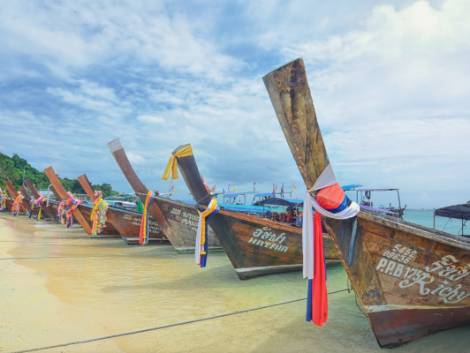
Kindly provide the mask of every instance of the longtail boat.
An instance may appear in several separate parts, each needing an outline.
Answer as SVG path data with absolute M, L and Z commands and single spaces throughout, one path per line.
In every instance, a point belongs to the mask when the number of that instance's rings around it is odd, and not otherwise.
M 5 186 L 10 197 L 13 201 L 15 198 L 17 193 L 16 189 L 13 184 L 9 179 L 6 179 L 4 180 Z
M 13 201 L 14 201 L 17 195 L 17 193 L 16 189 L 14 185 L 11 181 L 10 179 L 6 178 L 4 181 L 8 192 Z M 25 191 L 26 190 L 20 190 L 24 197 L 22 203 L 23 210 L 26 212 L 30 212 L 32 210 L 31 209 L 30 205 L 26 198 L 30 199 Z
M 222 209 L 210 219 L 209 223 L 214 231 L 240 279 L 247 279 L 258 276 L 298 270 L 302 269 L 302 236 L 300 228 L 291 225 L 244 213 L 235 212 Z M 193 154 L 180 157 L 176 157 L 179 169 L 187 185 L 198 205 L 206 208 L 212 197 L 205 187 Z M 325 247 L 326 258 L 329 262 L 337 260 L 336 250 L 329 236 L 325 234 Z M 186 149 L 187 145 L 183 145 L 173 151 L 173 156 L 178 156 L 181 149 Z
M 54 170 L 50 165 L 49 167 L 45 168 L 44 172 L 46 176 L 47 176 L 55 191 L 62 201 L 67 200 L 68 196 L 66 191 Z M 82 227 L 87 234 L 92 234 L 92 229 L 88 220 L 82 213 L 78 207 L 73 210 L 73 216 Z
M 137 244 L 139 239 L 139 230 L 140 228 L 142 215 L 138 212 L 111 206 L 108 206 L 107 217 L 107 229 L 113 228 L 117 231 L 113 234 L 119 233 L 123 239 L 129 244 Z M 149 241 L 163 243 L 167 241 L 162 235 L 156 223 L 157 222 L 150 222 L 149 227 Z M 81 175 L 78 179 L 81 186 L 92 202 L 95 200 L 95 192 L 86 175 Z
M 194 250 L 197 227 L 199 216 L 195 207 L 178 201 L 162 197 L 154 196 L 150 205 L 150 211 L 151 219 L 155 220 L 163 233 L 177 252 L 186 252 Z M 140 198 L 144 200 L 149 190 L 141 181 L 132 167 L 124 149 L 121 144 L 119 139 L 115 139 L 108 143 L 110 150 L 123 173 L 136 194 Z M 219 242 L 213 235 L 212 230 L 209 229 L 209 249 L 220 248 Z
M 30 193 L 26 188 L 24 185 L 21 185 L 19 189 L 22 193 L 23 194 L 25 203 L 27 203 L 29 207 L 29 210 L 31 210 L 31 198 Z
M 333 239 L 340 253 L 341 260 L 357 296 L 360 306 L 369 319 L 371 327 L 380 346 L 393 347 L 429 334 L 454 327 L 470 324 L 470 239 L 453 235 L 393 218 L 384 217 L 361 210 L 356 217 L 346 220 L 325 219 L 326 229 Z M 306 185 L 307 191 L 311 189 L 329 166 L 329 161 L 317 119 L 307 80 L 304 64 L 300 58 L 264 76 L 264 81 L 286 139 Z
M 94 192 L 88 180 L 85 175 L 86 181 L 82 186 L 82 182 L 78 178 L 79 183 L 82 187 L 90 200 L 90 205 L 86 204 L 80 204 L 79 207 L 81 211 L 87 220 L 92 223 L 91 217 L 93 206 L 95 199 Z M 109 207 L 106 213 L 106 221 L 103 229 L 100 235 L 107 236 L 116 236 L 114 237 L 120 236 L 121 233 L 115 228 L 113 223 L 109 220 Z M 84 186 L 87 188 L 85 190 Z
M 44 212 L 49 219 L 54 220 L 56 219 L 56 210 L 52 205 L 51 203 L 46 202 L 43 204 L 37 206 L 43 208 Z M 30 191 L 35 200 L 37 200 L 42 197 L 42 196 L 30 179 L 25 178 L 24 180 L 24 184 L 26 188 Z

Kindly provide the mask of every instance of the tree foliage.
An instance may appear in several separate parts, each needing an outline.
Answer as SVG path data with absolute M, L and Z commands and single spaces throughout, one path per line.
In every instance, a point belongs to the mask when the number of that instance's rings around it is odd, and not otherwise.
M 29 179 L 35 184 L 38 189 L 47 189 L 50 183 L 46 175 L 33 167 L 24 159 L 15 154 L 10 157 L 4 154 L 0 153 L 0 187 L 4 188 L 4 179 L 9 178 L 17 188 L 21 186 L 25 178 Z M 61 178 L 62 183 L 65 189 L 75 194 L 83 194 L 84 192 L 77 179 Z M 92 185 L 95 190 L 102 190 L 104 197 L 119 194 L 113 190 L 111 185 L 107 183 Z
M 5 178 L 9 178 L 13 183 L 17 187 L 21 186 L 24 178 L 28 178 L 39 188 L 47 188 L 49 184 L 47 177 L 29 164 L 25 159 L 23 159 L 16 154 L 11 157 L 4 154 L 0 153 L 0 184 L 3 188 Z

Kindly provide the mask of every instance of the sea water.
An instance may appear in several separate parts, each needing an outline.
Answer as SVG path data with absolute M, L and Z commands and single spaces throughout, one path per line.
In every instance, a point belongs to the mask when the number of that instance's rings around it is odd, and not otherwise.
M 411 209 L 405 210 L 404 217 L 405 220 L 414 223 L 431 228 L 433 228 L 433 216 L 434 210 L 418 209 Z M 436 224 L 435 225 L 436 229 L 449 233 L 457 235 L 462 235 L 462 221 L 457 219 L 451 219 L 443 217 L 436 217 L 435 220 Z M 465 235 L 470 236 L 470 223 L 464 221 L 463 231 Z

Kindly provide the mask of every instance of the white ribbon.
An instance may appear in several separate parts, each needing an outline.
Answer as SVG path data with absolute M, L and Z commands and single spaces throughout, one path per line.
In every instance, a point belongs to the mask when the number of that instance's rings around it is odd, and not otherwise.
M 303 278 L 313 279 L 314 264 L 313 243 L 313 233 L 314 229 L 313 224 L 313 206 L 311 202 L 311 197 L 308 190 L 305 195 L 303 207 L 302 232 L 302 240 L 303 262 Z

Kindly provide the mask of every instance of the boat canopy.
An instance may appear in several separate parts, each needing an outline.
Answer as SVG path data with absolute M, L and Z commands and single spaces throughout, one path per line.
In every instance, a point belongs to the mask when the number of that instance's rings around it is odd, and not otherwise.
M 348 190 L 344 189 L 344 187 L 342 188 L 346 191 L 357 191 L 361 192 L 370 191 L 380 191 L 378 192 L 387 191 L 399 191 L 399 189 L 397 188 L 389 188 L 371 187 L 364 187 L 359 185 L 358 187 L 355 187 Z
M 439 208 L 434 211 L 434 215 L 444 217 L 457 219 L 464 220 L 470 220 L 470 201 L 465 204 L 455 205 Z
M 223 209 L 235 212 L 247 213 L 259 215 L 264 215 L 267 211 L 267 209 L 261 206 L 247 205 L 224 204 L 219 204 L 220 209 Z
M 253 196 L 256 198 L 261 197 L 271 197 L 273 196 L 273 192 L 267 192 L 263 193 L 257 193 Z
M 352 191 L 357 189 L 358 188 L 362 187 L 362 185 L 358 184 L 346 184 L 348 185 L 343 185 L 341 186 L 344 191 Z
M 223 193 L 220 193 L 220 197 L 221 196 L 225 198 L 233 197 L 234 198 L 239 196 L 243 196 L 251 194 L 254 194 L 254 192 L 227 192 Z
M 292 206 L 297 206 L 303 203 L 303 200 L 289 199 L 273 197 L 270 197 L 270 198 L 258 201 L 253 205 L 260 206 L 272 205 L 279 206 L 288 206 L 294 207 Z

